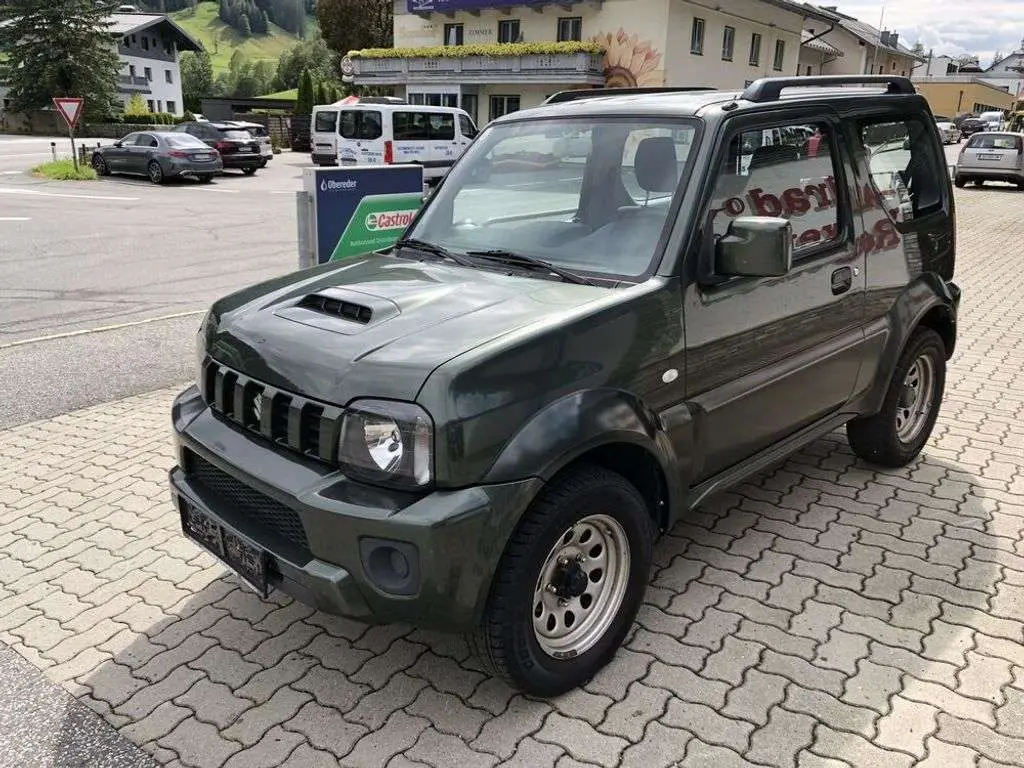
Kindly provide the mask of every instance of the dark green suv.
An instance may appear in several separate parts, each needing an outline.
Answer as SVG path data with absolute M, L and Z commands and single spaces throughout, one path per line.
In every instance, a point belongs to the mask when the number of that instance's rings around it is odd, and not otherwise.
M 762 79 L 741 92 L 573 93 L 489 123 L 393 249 L 288 275 L 219 300 L 203 323 L 198 338 L 199 379 L 172 408 L 180 461 L 170 480 L 185 533 L 220 557 L 262 594 L 276 588 L 326 611 L 372 621 L 404 621 L 467 633 L 492 670 L 535 695 L 555 695 L 585 681 L 614 656 L 642 601 L 656 538 L 704 500 L 844 425 L 854 452 L 866 461 L 895 468 L 913 460 L 927 441 L 942 401 L 946 362 L 954 350 L 959 289 L 954 285 L 954 208 L 942 146 L 927 104 L 902 77 Z

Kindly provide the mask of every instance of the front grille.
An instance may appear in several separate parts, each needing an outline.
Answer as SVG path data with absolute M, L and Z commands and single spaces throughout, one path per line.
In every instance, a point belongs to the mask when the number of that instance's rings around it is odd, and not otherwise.
M 296 511 L 241 482 L 194 453 L 190 453 L 186 468 L 189 478 L 204 486 L 209 492 L 237 510 L 242 517 L 252 522 L 259 528 L 300 546 L 304 551 L 308 552 L 308 540 L 300 518 Z
M 280 390 L 252 379 L 208 358 L 203 363 L 202 392 L 204 400 L 214 412 L 236 424 L 273 442 L 316 460 L 332 465 L 336 464 L 342 409 Z

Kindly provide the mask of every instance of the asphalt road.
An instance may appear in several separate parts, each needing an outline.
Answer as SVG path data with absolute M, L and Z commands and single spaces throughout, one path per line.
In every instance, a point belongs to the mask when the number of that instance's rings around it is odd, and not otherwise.
M 194 333 L 205 308 L 216 298 L 244 286 L 297 268 L 295 200 L 306 156 L 283 154 L 252 178 L 231 171 L 208 186 L 185 180 L 158 187 L 140 179 L 109 178 L 94 182 L 48 182 L 33 178 L 25 170 L 49 157 L 49 139 L 0 138 L 0 428 L 188 380 L 192 376 Z

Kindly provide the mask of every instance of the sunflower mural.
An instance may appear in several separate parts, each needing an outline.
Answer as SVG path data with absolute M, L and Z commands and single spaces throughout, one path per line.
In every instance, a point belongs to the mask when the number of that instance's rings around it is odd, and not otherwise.
M 593 42 L 605 47 L 605 55 L 603 64 L 607 87 L 639 87 L 664 85 L 664 71 L 661 67 L 662 55 L 660 51 L 653 47 L 650 40 L 641 40 L 637 34 L 630 35 L 621 26 L 616 33 L 599 34 L 593 38 Z

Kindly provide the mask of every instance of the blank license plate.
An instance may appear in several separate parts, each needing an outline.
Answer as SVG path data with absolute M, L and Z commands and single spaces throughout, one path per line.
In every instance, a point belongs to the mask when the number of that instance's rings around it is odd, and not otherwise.
M 998 154 L 979 154 L 977 159 L 984 160 L 993 160 L 998 161 L 1002 159 L 1002 156 Z
M 241 153 L 253 153 L 255 150 L 249 147 L 243 147 L 238 150 L 240 154 Z
M 210 154 L 201 153 L 194 155 L 194 159 L 198 161 L 207 161 L 213 158 Z
M 266 570 L 267 557 L 265 552 L 223 527 L 215 520 L 191 504 L 186 504 L 183 529 L 186 535 L 212 553 L 228 566 L 250 587 L 265 599 L 268 593 Z

